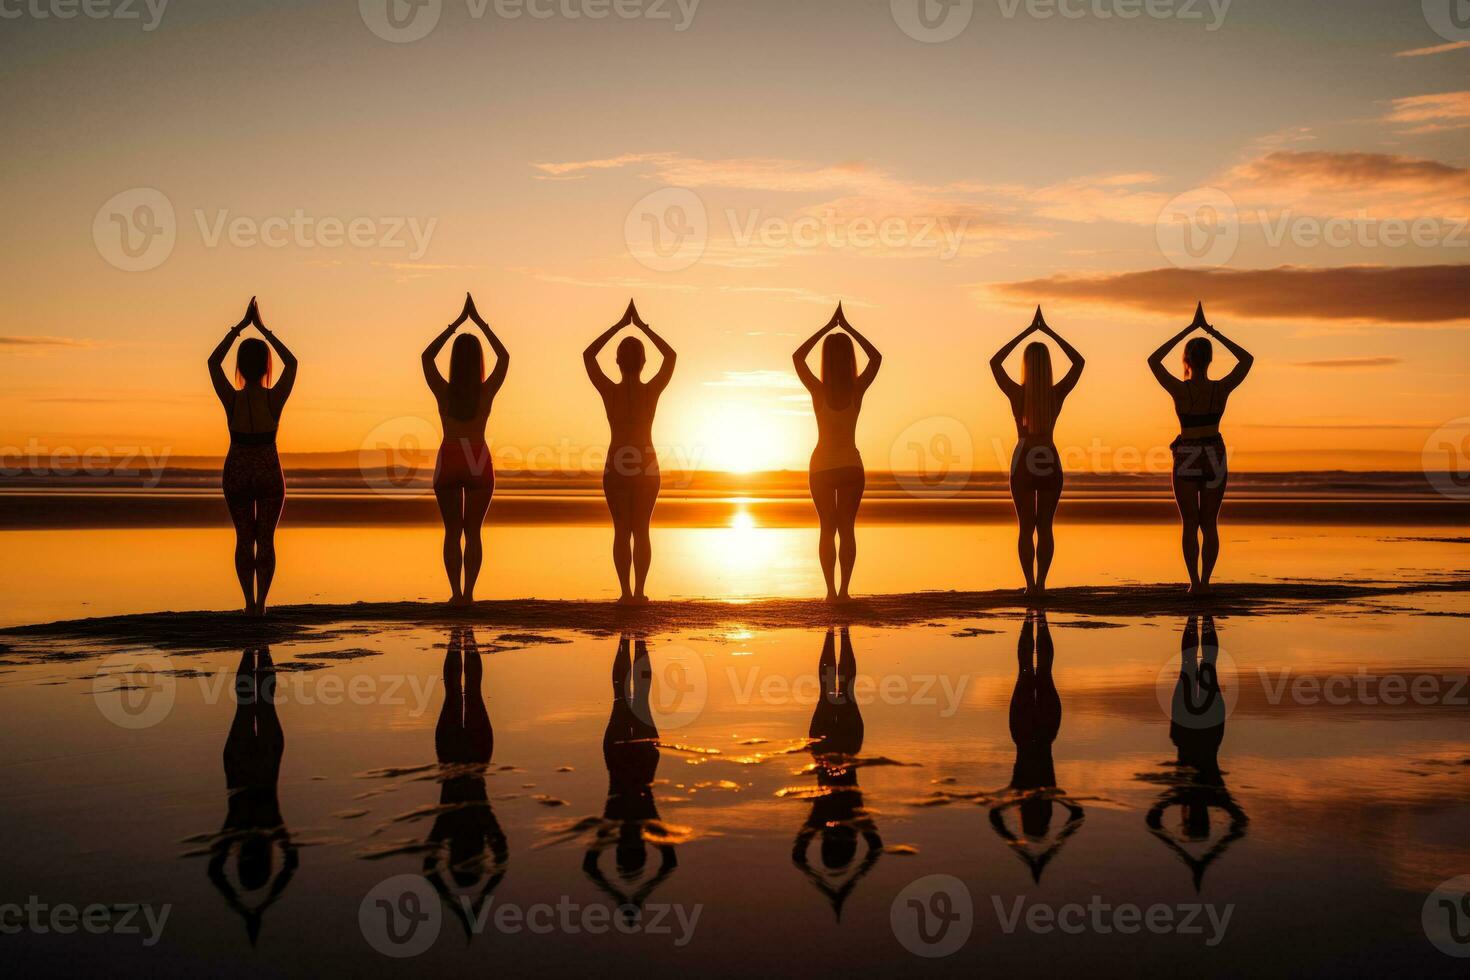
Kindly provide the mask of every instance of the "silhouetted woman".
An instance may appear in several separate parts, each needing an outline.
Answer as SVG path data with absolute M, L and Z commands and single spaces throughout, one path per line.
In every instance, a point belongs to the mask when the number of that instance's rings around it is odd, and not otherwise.
M 285 740 L 275 707 L 276 675 L 268 646 L 244 650 L 235 678 L 236 709 L 222 755 L 228 793 L 227 814 L 223 827 L 212 843 L 208 877 L 232 909 L 243 918 L 252 947 L 258 939 L 265 911 L 283 894 L 298 865 L 298 853 L 281 815 L 277 788 Z M 235 881 L 229 880 L 230 857 L 235 859 Z M 280 865 L 276 865 L 276 850 L 280 851 Z
M 1150 355 L 1148 363 L 1159 383 L 1173 398 L 1181 432 L 1171 445 L 1173 488 L 1183 524 L 1182 545 L 1192 594 L 1209 593 L 1211 576 L 1219 554 L 1218 518 L 1228 481 L 1227 456 L 1219 426 L 1229 396 L 1244 381 L 1253 363 L 1252 355 L 1208 324 L 1200 303 L 1192 323 Z M 1207 337 L 1192 338 L 1184 347 L 1184 380 L 1176 379 L 1163 365 L 1164 358 L 1181 341 L 1198 328 L 1222 343 L 1238 362 L 1227 376 L 1215 382 L 1207 375 L 1213 356 L 1213 346 Z
M 229 331 L 207 360 L 210 378 L 227 417 L 231 444 L 222 472 L 223 491 L 236 531 L 235 568 L 244 599 L 246 616 L 263 616 L 276 565 L 274 534 L 284 505 L 285 485 L 276 445 L 280 416 L 292 392 L 297 374 L 297 359 L 262 322 L 253 296 L 243 319 Z M 236 358 L 236 384 L 230 383 L 223 370 L 224 359 L 240 333 L 253 324 L 266 340 L 251 338 L 240 343 Z M 281 377 L 272 384 L 272 349 L 282 359 Z
M 1043 595 L 1055 548 L 1053 524 L 1065 477 L 1054 439 L 1054 427 L 1065 399 L 1076 386 L 1085 365 L 1084 357 L 1046 324 L 1039 307 L 1030 326 L 1004 346 L 991 359 L 990 366 L 998 385 L 1008 398 L 1017 428 L 1018 441 L 1011 460 L 1010 487 L 1019 524 L 1018 555 L 1023 570 L 1027 596 Z M 1020 384 L 1012 380 L 1003 365 L 1007 357 L 1027 337 L 1036 331 L 1053 339 L 1070 359 L 1071 367 L 1060 383 L 1053 384 L 1049 347 L 1039 341 L 1028 344 L 1023 353 L 1023 376 Z
M 583 860 L 583 872 L 614 901 L 627 921 L 634 922 L 652 892 L 678 868 L 673 837 L 659 819 L 653 788 L 660 759 L 659 735 L 651 709 L 652 668 L 645 640 L 626 633 L 621 636 L 612 671 L 613 703 L 602 743 L 609 784 L 602 823 Z M 612 849 L 617 880 L 610 880 L 600 866 L 601 853 Z M 648 869 L 648 846 L 651 842 L 660 854 L 656 869 Z
M 647 603 L 645 584 L 651 560 L 650 522 L 662 483 L 652 436 L 652 426 L 659 398 L 672 378 L 677 356 L 673 348 L 641 320 L 631 300 L 623 319 L 600 335 L 582 354 L 587 373 L 602 398 L 610 428 L 610 442 L 603 478 L 604 491 L 614 526 L 613 558 L 621 589 L 620 603 Z M 598 363 L 598 354 L 619 331 L 630 325 L 639 329 L 662 355 L 659 369 L 646 384 L 641 378 L 647 357 L 643 343 L 635 337 L 626 337 L 618 346 L 615 359 L 621 373 L 617 382 L 608 377 Z
M 858 780 L 859 754 L 866 731 L 854 690 L 857 674 L 854 652 L 847 627 L 841 627 L 840 656 L 833 628 L 828 628 L 819 662 L 820 693 L 809 727 L 810 748 L 817 785 L 808 819 L 794 839 L 792 861 L 827 898 L 839 920 L 845 903 L 861 879 L 869 873 L 882 854 L 883 844 L 870 813 L 866 810 Z M 820 867 L 812 867 L 809 854 L 814 838 L 818 840 Z
M 865 470 L 856 442 L 856 426 L 866 392 L 878 374 L 883 355 L 846 320 L 840 303 L 831 320 L 797 349 L 793 356 L 796 373 L 811 395 L 818 429 L 818 440 L 810 461 L 810 488 L 819 518 L 819 556 L 827 588 L 827 601 L 849 600 L 849 589 L 857 552 L 855 521 L 865 488 Z M 807 360 L 818 342 L 822 340 L 821 379 L 812 372 Z M 868 360 L 863 371 L 858 374 L 853 340 L 861 346 Z M 838 560 L 841 564 L 840 588 L 835 576 Z M 847 333 L 830 333 L 840 327 Z
M 477 311 L 468 293 L 463 312 L 421 354 L 425 379 L 436 400 L 444 435 L 437 459 L 433 485 L 444 525 L 443 560 L 451 588 L 451 605 L 468 605 L 474 602 L 474 590 L 483 560 L 481 528 L 494 492 L 494 468 L 484 431 L 496 396 L 505 380 L 509 365 L 509 353 Z M 435 360 L 449 339 L 468 319 L 478 325 L 496 356 L 496 366 L 486 378 L 482 345 L 471 335 L 460 335 L 451 349 L 449 380 L 442 378 Z
M 1054 647 L 1044 611 L 1028 612 L 1018 644 L 1017 678 L 1009 706 L 1009 729 L 1016 751 L 1010 790 L 1016 795 L 990 809 L 990 819 L 994 830 L 1024 861 L 1038 884 L 1044 869 L 1056 856 L 1067 839 L 1079 829 L 1084 818 L 1083 808 L 1057 787 L 1053 757 L 1053 745 L 1061 726 L 1062 706 L 1052 675 Z M 1049 839 L 1056 804 L 1066 810 L 1066 822 L 1053 841 Z M 1018 812 L 1018 828 L 1014 832 L 1005 825 L 1005 812 L 1013 808 Z
M 452 631 L 443 666 L 445 698 L 435 729 L 435 747 L 439 764 L 440 806 L 427 842 L 433 847 L 425 854 L 422 872 L 471 937 L 471 916 L 477 916 L 505 875 L 509 857 L 509 846 L 488 799 L 486 772 L 494 750 L 494 735 L 482 691 L 483 665 L 473 630 L 463 628 Z
M 1169 787 L 1146 815 L 1146 826 L 1163 842 L 1188 866 L 1197 892 L 1201 887 L 1206 870 L 1237 840 L 1245 835 L 1249 819 L 1227 788 L 1218 759 L 1229 711 L 1217 670 L 1220 648 L 1213 616 L 1204 616 L 1202 630 L 1195 616 L 1189 616 L 1181 641 L 1180 672 L 1171 703 L 1170 737 L 1177 751 L 1177 762 L 1152 779 Z M 1227 823 L 1222 834 L 1214 844 L 1211 811 L 1217 810 Z M 1178 829 L 1167 826 L 1165 819 L 1169 810 L 1178 807 Z

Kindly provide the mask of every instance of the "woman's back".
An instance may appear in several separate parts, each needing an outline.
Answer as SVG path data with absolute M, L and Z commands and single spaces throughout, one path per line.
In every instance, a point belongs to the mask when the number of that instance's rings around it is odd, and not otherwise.
M 603 388 L 601 393 L 610 428 L 610 450 L 634 447 L 640 449 L 652 448 L 652 426 L 660 393 L 653 385 L 634 380 L 623 380 Z
M 472 413 L 467 418 L 456 417 L 452 388 L 435 395 L 445 441 L 467 439 L 473 442 L 482 442 L 494 400 L 494 390 L 489 384 L 481 383 L 478 387 L 477 396 Z

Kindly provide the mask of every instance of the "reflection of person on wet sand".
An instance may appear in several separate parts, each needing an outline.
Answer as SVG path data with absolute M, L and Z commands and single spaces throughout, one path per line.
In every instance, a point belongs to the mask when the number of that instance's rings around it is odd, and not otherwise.
M 1149 811 L 1145 822 L 1153 834 L 1164 842 L 1189 868 L 1197 891 L 1201 887 L 1205 872 L 1245 831 L 1249 819 L 1225 786 L 1217 755 L 1224 738 L 1227 710 L 1217 672 L 1219 644 L 1213 617 L 1206 615 L 1201 630 L 1194 615 L 1189 618 L 1181 642 L 1181 667 L 1171 712 L 1170 737 L 1177 750 L 1177 762 L 1159 780 L 1171 786 Z M 1209 845 L 1212 829 L 1211 809 L 1218 810 L 1229 820 L 1223 835 L 1217 843 Z M 1178 831 L 1165 826 L 1166 812 L 1175 806 L 1180 809 Z M 1209 846 L 1198 855 L 1185 845 Z
M 429 834 L 429 842 L 438 846 L 424 858 L 424 874 L 470 936 L 469 913 L 477 913 L 506 874 L 508 844 L 489 803 L 485 774 L 494 750 L 493 732 L 482 692 L 483 664 L 472 629 L 457 629 L 452 632 L 444 663 L 445 698 L 435 730 L 435 747 L 440 767 L 440 811 Z M 469 895 L 468 907 L 459 899 Z
M 1009 708 L 1010 733 L 1017 750 L 1010 790 L 1017 796 L 992 808 L 989 816 L 994 830 L 1009 844 L 1028 866 L 1037 884 L 1045 867 L 1056 857 L 1067 838 L 1079 829 L 1085 814 L 1081 806 L 1061 793 L 1056 784 L 1052 748 L 1061 725 L 1062 707 L 1052 675 L 1054 650 L 1045 613 L 1038 611 L 1027 614 L 1018 645 L 1017 677 Z M 1047 844 L 1057 803 L 1066 810 L 1066 822 L 1054 841 Z M 1019 811 L 1019 834 L 1006 827 L 1005 811 L 1013 809 Z
M 659 842 L 663 832 L 652 788 L 659 762 L 658 735 L 651 708 L 652 669 L 645 640 L 625 634 L 621 637 L 612 672 L 613 703 L 602 746 L 609 779 L 608 795 L 603 816 L 603 828 L 584 856 L 583 870 L 595 884 L 621 908 L 631 922 L 652 893 L 677 867 L 675 847 L 667 841 Z M 610 881 L 599 866 L 602 852 L 609 848 L 613 849 L 617 881 Z M 650 841 L 659 853 L 659 864 L 650 877 L 640 883 L 648 865 Z
M 857 758 L 864 742 L 864 723 L 854 693 L 856 665 L 848 628 L 841 628 L 840 659 L 833 629 L 827 631 L 819 664 L 820 693 L 809 728 L 818 795 L 813 798 L 810 816 L 795 838 L 792 855 L 795 864 L 829 900 L 839 921 L 846 901 L 860 880 L 870 871 L 881 855 L 883 844 L 866 809 L 858 783 Z M 819 837 L 820 868 L 813 868 L 808 857 L 813 839 Z M 858 860 L 859 844 L 866 845 L 866 853 Z
M 258 939 L 264 913 L 283 893 L 298 865 L 298 856 L 280 812 L 277 787 L 285 740 L 275 707 L 276 676 L 268 648 L 245 649 L 237 671 L 235 686 L 236 712 L 222 753 L 229 799 L 224 826 L 212 845 L 208 876 L 233 910 L 243 917 L 252 947 Z M 227 869 L 233 853 L 235 861 L 236 882 L 231 883 Z M 280 868 L 275 867 L 275 850 L 280 849 Z

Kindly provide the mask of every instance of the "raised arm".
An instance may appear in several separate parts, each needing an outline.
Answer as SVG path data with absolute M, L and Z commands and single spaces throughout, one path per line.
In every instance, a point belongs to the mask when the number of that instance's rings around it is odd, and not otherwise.
M 799 379 L 809 392 L 816 393 L 820 387 L 820 382 L 810 368 L 808 361 L 811 353 L 824 336 L 838 326 L 841 321 L 840 304 L 838 310 L 827 324 L 818 330 L 801 345 L 797 349 L 793 355 L 794 366 Z
M 1080 379 L 1085 365 L 1085 358 L 1060 335 L 1047 325 L 1043 323 L 1040 328 L 1042 332 L 1055 341 L 1071 362 L 1071 366 L 1068 372 L 1058 384 L 1055 389 L 1058 397 L 1064 397 L 1072 391 Z
M 1221 343 L 1236 359 L 1237 363 L 1230 373 L 1221 380 L 1227 391 L 1232 391 L 1242 383 L 1250 372 L 1254 362 L 1253 355 L 1242 347 L 1211 326 L 1206 331 Z
M 651 380 L 650 384 L 656 391 L 661 392 L 666 389 L 671 380 L 677 361 L 677 353 L 670 345 L 647 324 L 636 318 L 635 323 L 658 351 L 661 357 L 661 364 L 658 371 Z
M 422 366 L 425 379 L 432 393 L 439 399 L 447 389 L 447 383 L 437 366 L 436 359 L 443 348 L 459 327 L 458 322 L 449 325 L 426 347 L 421 356 Z
M 496 358 L 496 363 L 485 382 L 492 398 L 497 394 L 503 385 L 508 372 L 510 357 L 507 349 L 485 320 L 480 315 L 474 305 L 471 297 L 467 293 L 466 308 L 468 315 L 484 335 Z
M 231 407 L 235 390 L 223 369 L 223 363 L 229 351 L 241 333 L 252 322 L 252 312 L 255 307 L 255 299 L 253 296 L 244 317 L 234 326 L 229 329 L 225 336 L 207 358 L 208 369 L 213 388 L 222 405 L 228 413 Z
M 256 304 L 252 299 L 251 310 L 252 322 L 260 331 L 282 362 L 282 373 L 271 387 L 268 398 L 273 411 L 278 416 L 292 393 L 297 375 L 298 363 L 297 359 L 278 337 L 263 324 Z
M 866 391 L 876 378 L 881 366 L 883 358 L 881 353 L 874 345 L 846 320 L 839 303 L 838 314 L 842 327 L 848 332 L 862 349 L 867 358 L 866 368 L 858 378 L 858 390 L 860 394 Z
M 1009 341 L 991 358 L 990 365 L 993 375 L 999 387 L 1009 398 L 1014 398 L 1021 389 L 1020 385 L 1011 378 L 1004 367 L 1004 363 L 1011 354 L 1030 334 L 1039 330 L 1039 309 L 1037 320 Z
M 616 334 L 631 321 L 625 316 L 624 320 L 611 326 L 596 338 L 583 352 L 584 366 L 589 378 L 601 393 L 611 387 L 614 383 L 601 368 L 598 358 L 601 352 Z
M 1164 367 L 1164 360 L 1171 351 L 1195 329 L 1195 325 L 1191 324 L 1172 337 L 1157 349 L 1148 359 L 1148 364 L 1159 384 L 1167 391 L 1173 394 L 1178 391 L 1181 381 Z

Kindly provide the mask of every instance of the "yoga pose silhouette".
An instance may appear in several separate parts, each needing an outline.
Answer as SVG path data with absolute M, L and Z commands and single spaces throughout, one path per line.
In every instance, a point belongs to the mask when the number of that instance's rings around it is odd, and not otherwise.
M 509 853 L 508 841 L 495 815 L 488 794 L 486 778 L 494 747 L 494 735 L 483 693 L 483 663 L 474 632 L 467 628 L 452 629 L 443 662 L 445 697 L 435 728 L 435 746 L 439 767 L 440 801 L 423 860 L 423 874 L 464 928 L 467 941 L 473 936 L 472 919 L 477 919 L 507 872 Z
M 276 674 L 268 646 L 244 650 L 234 678 L 235 712 L 222 755 L 229 801 L 224 825 L 211 843 L 207 876 L 229 905 L 244 921 L 250 945 L 256 945 L 265 912 L 284 892 L 299 865 L 298 852 L 281 814 L 277 789 L 285 739 L 276 709 Z M 233 857 L 235 874 L 233 882 L 228 869 Z
M 424 349 L 421 359 L 425 379 L 437 402 L 444 436 L 437 458 L 433 485 L 444 526 L 443 559 L 451 590 L 450 605 L 468 605 L 474 602 L 474 590 L 483 560 L 481 528 L 494 492 L 494 468 L 484 432 L 495 398 L 504 383 L 509 367 L 509 352 L 476 309 L 468 292 L 462 313 Z M 458 336 L 451 351 L 449 380 L 443 379 L 435 360 L 449 339 L 467 321 L 473 321 L 486 338 L 497 359 L 489 377 L 485 375 L 483 349 L 473 335 Z
M 595 339 L 582 354 L 587 374 L 601 396 L 610 426 L 610 442 L 603 478 L 604 491 L 614 526 L 613 558 L 621 589 L 620 603 L 647 603 L 645 584 L 651 561 L 650 522 L 662 481 L 652 437 L 652 426 L 659 399 L 672 378 L 677 356 L 673 348 L 640 318 L 632 300 L 623 318 Z M 641 380 L 646 360 L 644 344 L 634 336 L 624 338 L 617 348 L 616 361 L 621 373 L 618 382 L 606 376 L 598 362 L 599 353 L 618 332 L 631 325 L 643 333 L 659 352 L 663 362 L 647 384 Z
M 811 395 L 819 436 L 810 461 L 810 488 L 820 523 L 819 556 L 827 588 L 827 601 L 847 600 L 857 551 L 854 525 L 865 487 L 865 470 L 856 442 L 856 427 L 865 394 L 880 370 L 883 355 L 847 321 L 840 302 L 832 319 L 794 352 L 793 359 L 797 375 Z M 808 359 L 819 340 L 823 340 L 821 379 L 810 370 Z M 859 375 L 853 341 L 862 347 L 868 362 Z M 841 563 L 840 588 L 834 575 L 839 558 Z M 839 327 L 847 332 L 827 336 Z M 836 539 L 841 535 L 840 551 Z
M 1047 576 L 1055 551 L 1053 521 L 1063 488 L 1064 476 L 1054 438 L 1054 428 L 1064 402 L 1079 381 L 1086 362 L 1079 352 L 1046 324 L 1039 306 L 1031 324 L 992 356 L 990 367 L 998 385 L 1008 398 L 1017 429 L 1018 443 L 1013 453 L 1010 472 L 1010 487 L 1019 524 L 1018 553 L 1026 584 L 1025 594 L 1037 597 L 1045 593 Z M 1038 341 L 1028 345 L 1023 354 L 1023 379 L 1019 384 L 1012 380 L 1004 366 L 1005 359 L 1027 337 L 1036 331 L 1053 339 L 1072 362 L 1070 369 L 1061 381 L 1053 385 L 1050 352 L 1046 345 Z
M 1064 843 L 1080 829 L 1085 816 L 1082 806 L 1057 786 L 1052 748 L 1061 726 L 1062 704 L 1053 678 L 1054 648 L 1045 611 L 1028 611 L 1018 643 L 1017 676 L 1009 707 L 1009 729 L 1016 751 L 1009 795 L 990 809 L 991 826 L 1028 867 L 1035 882 L 1039 883 L 1046 867 L 1059 854 Z M 1053 838 L 1052 831 L 1053 816 L 1059 805 L 1065 813 L 1065 823 Z M 1014 832 L 1006 824 L 1006 813 L 1016 810 L 1017 826 Z
M 840 651 L 835 629 L 828 628 L 819 661 L 820 692 L 808 732 L 816 784 L 809 815 L 793 841 L 792 862 L 826 896 L 839 922 L 846 901 L 882 855 L 884 846 L 871 812 L 865 808 L 858 773 L 865 729 L 860 706 L 856 699 L 857 667 L 848 627 L 840 627 Z M 820 862 L 814 867 L 810 853 L 815 840 Z
M 612 706 L 603 739 L 603 753 L 608 775 L 608 791 L 603 817 L 583 859 L 583 871 L 596 886 L 613 901 L 626 921 L 634 923 L 650 895 L 678 868 L 674 842 L 678 835 L 660 821 L 654 791 L 660 757 L 659 736 L 651 706 L 653 671 L 646 642 L 641 636 L 623 633 L 612 668 Z M 613 879 L 601 867 L 601 854 L 613 851 Z M 649 867 L 650 846 L 658 853 L 657 867 Z
M 297 377 L 297 359 L 263 323 L 253 296 L 243 319 L 231 329 L 208 357 L 208 370 L 216 394 L 227 416 L 231 445 L 223 467 L 222 488 L 236 531 L 235 567 L 248 616 L 263 616 L 276 565 L 274 534 L 284 505 L 285 483 L 275 443 L 280 419 Z M 236 384 L 232 384 L 223 371 L 223 362 L 230 348 L 245 329 L 253 324 L 266 340 L 251 338 L 240 343 L 236 358 Z M 282 361 L 282 374 L 272 386 L 272 348 Z
M 1190 615 L 1181 639 L 1180 671 L 1171 703 L 1170 739 L 1177 751 L 1177 760 L 1158 773 L 1141 777 L 1167 787 L 1146 816 L 1146 827 L 1188 866 L 1197 893 L 1201 889 L 1205 872 L 1233 843 L 1244 836 L 1250 820 L 1227 787 L 1218 756 L 1225 735 L 1228 710 L 1217 668 L 1220 648 L 1213 616 L 1205 615 L 1202 620 Z M 1177 823 L 1165 820 L 1171 810 L 1177 809 Z M 1218 831 L 1211 823 L 1224 820 L 1223 832 Z
M 1192 323 L 1160 347 L 1147 361 L 1160 385 L 1172 396 L 1181 432 L 1171 445 L 1173 488 L 1183 524 L 1182 546 L 1192 594 L 1207 594 L 1220 546 L 1218 519 L 1228 480 L 1227 453 L 1218 428 L 1229 396 L 1245 379 L 1253 365 L 1253 356 L 1207 323 L 1201 302 Z M 1206 337 L 1195 337 L 1184 346 L 1184 380 L 1177 379 L 1164 367 L 1163 360 L 1178 343 L 1197 329 L 1220 341 L 1238 362 L 1225 378 L 1213 382 L 1207 375 L 1214 347 Z

